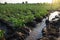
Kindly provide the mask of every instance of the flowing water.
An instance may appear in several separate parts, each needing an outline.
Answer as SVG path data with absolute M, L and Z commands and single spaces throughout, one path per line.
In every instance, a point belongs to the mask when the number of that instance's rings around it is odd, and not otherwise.
M 26 40 L 36 40 L 40 37 L 41 39 L 42 35 L 42 32 L 41 32 L 44 27 L 46 27 L 46 22 L 45 24 L 46 18 L 44 18 L 41 23 L 37 24 L 36 27 L 37 28 L 34 28 L 32 32 L 31 31 L 30 36 L 27 37 Z M 59 16 L 60 12 L 58 11 L 54 11 L 56 12 L 50 13 L 49 17 L 49 21 L 56 21 L 59 20 L 60 16 L 60 14 Z M 47 18 L 48 18 L 48 17 L 47 16 Z M 52 19 L 53 19 L 54 20 L 52 20 Z
M 36 29 L 35 27 L 31 33 L 30 31 L 30 35 L 25 39 L 28 40 L 37 40 L 37 39 L 42 37 L 42 29 L 47 25 L 45 23 L 46 19 L 44 18 L 41 23 L 37 24 L 36 27 Z

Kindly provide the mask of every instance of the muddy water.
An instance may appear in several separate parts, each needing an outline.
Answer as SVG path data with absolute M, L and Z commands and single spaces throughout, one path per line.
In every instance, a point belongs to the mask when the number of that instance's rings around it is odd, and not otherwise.
M 45 23 L 46 19 L 44 18 L 41 23 L 37 24 L 36 27 L 36 29 L 35 27 L 31 33 L 30 31 L 30 35 L 24 40 L 36 40 L 41 37 L 42 37 L 42 31 L 41 33 L 42 29 L 47 25 Z

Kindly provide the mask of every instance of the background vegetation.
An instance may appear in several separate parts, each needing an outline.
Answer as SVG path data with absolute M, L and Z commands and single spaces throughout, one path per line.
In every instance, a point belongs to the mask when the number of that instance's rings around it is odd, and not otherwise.
M 7 4 L 5 1 L 5 4 L 1 4 L 0 2 L 0 18 L 4 19 L 5 20 L 13 23 L 15 27 L 21 27 L 25 26 L 25 23 L 33 21 L 33 19 L 37 17 L 38 18 L 40 18 L 46 15 L 47 13 L 48 15 L 48 11 L 46 10 L 51 10 L 51 6 L 53 10 L 54 8 L 54 10 L 58 8 L 54 6 L 53 8 L 51 5 L 52 4 L 44 3 L 30 4 L 27 4 L 27 1 L 26 4 L 22 3 L 23 4 Z

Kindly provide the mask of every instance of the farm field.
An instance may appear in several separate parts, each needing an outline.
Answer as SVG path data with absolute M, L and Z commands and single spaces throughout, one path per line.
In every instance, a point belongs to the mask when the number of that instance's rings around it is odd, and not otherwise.
M 35 28 L 36 24 L 37 24 L 43 21 L 42 20 L 43 18 L 46 18 L 47 16 L 50 13 L 51 10 L 60 10 L 60 6 L 57 5 L 48 4 L 48 3 L 37 3 L 37 4 L 0 4 L 0 21 L 2 25 L 1 26 L 3 27 L 2 29 L 4 29 L 4 30 L 0 30 L 0 39 L 2 37 L 2 39 L 1 40 L 3 40 L 4 39 L 4 34 L 3 33 L 6 33 L 6 30 L 4 28 L 7 27 L 7 29 L 8 31 L 7 32 L 8 32 L 7 35 L 8 35 L 7 38 L 5 34 L 5 36 L 7 40 L 10 39 L 13 40 L 13 38 L 12 39 L 11 38 L 8 38 L 8 36 L 10 37 L 10 35 L 13 35 L 14 34 L 15 37 L 16 35 L 21 35 L 16 37 L 16 40 L 20 39 L 20 40 L 24 40 L 25 36 L 29 35 L 30 29 L 32 29 Z M 22 34 L 19 34 L 20 31 Z M 15 34 L 13 33 L 12 32 L 15 32 Z M 26 33 L 26 31 L 28 32 Z M 12 33 L 12 34 L 10 34 L 10 33 Z M 23 34 L 23 36 L 21 36 Z M 20 37 L 19 39 L 18 37 Z M 4 26 L 6 26 L 4 27 Z M 25 30 L 27 30 L 25 31 Z M 3 25 L 4 25 L 4 26 Z M 13 31 L 12 30 L 13 30 Z M 28 31 L 27 31 L 28 30 Z M 12 31 L 12 32 L 11 32 Z M 9 34 L 8 33 L 9 33 Z M 15 40 L 15 39 L 14 40 Z
M 24 26 L 26 22 L 28 22 L 33 21 L 33 20 L 35 17 L 40 18 L 46 15 L 48 12 L 49 11 L 46 11 L 50 9 L 48 5 L 49 4 L 2 4 L 4 5 L 0 5 L 0 18 L 3 18 L 4 20 L 12 22 L 15 26 L 20 26 L 18 27 L 23 26 Z

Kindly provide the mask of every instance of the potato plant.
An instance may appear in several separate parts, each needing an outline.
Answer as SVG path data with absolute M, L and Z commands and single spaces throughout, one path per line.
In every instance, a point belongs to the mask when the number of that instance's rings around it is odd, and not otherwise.
M 38 4 L 0 4 L 0 18 L 4 19 L 4 20 L 12 22 L 14 25 L 14 26 L 18 27 L 16 26 L 23 27 L 24 26 L 26 22 L 30 22 L 33 21 L 33 20 L 35 17 L 40 18 L 46 15 L 48 12 L 47 10 L 51 10 L 51 5 L 47 3 L 42 3 Z M 55 9 L 55 8 L 56 7 L 52 8 Z

